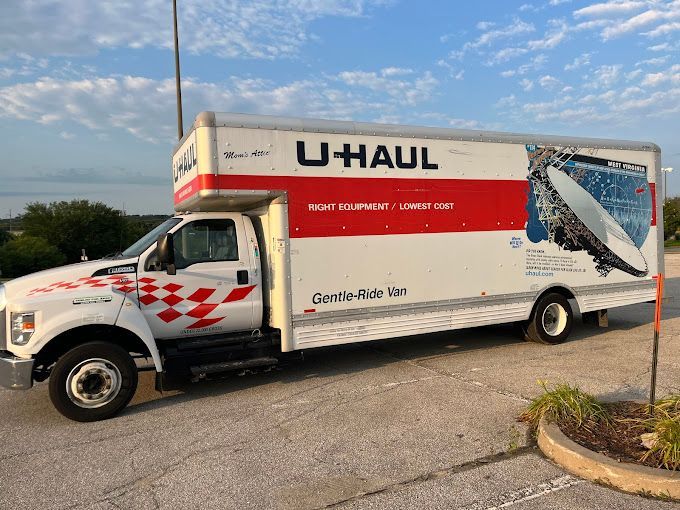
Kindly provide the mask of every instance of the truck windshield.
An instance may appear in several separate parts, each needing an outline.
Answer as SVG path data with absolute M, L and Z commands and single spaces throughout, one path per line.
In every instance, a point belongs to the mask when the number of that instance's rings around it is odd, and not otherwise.
M 181 222 L 181 218 L 170 218 L 159 225 L 133 244 L 122 253 L 122 257 L 136 257 L 140 255 L 150 246 L 157 241 L 158 236 L 166 233 L 174 226 Z

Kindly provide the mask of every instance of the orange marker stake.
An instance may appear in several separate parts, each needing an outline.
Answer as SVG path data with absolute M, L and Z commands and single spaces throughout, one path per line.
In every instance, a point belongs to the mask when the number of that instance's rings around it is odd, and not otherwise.
M 656 278 L 657 282 L 656 291 L 656 304 L 655 309 L 654 332 L 653 354 L 651 375 L 650 396 L 650 413 L 653 414 L 654 412 L 657 373 L 658 355 L 660 328 L 663 291 L 663 285 L 664 277 L 662 273 L 659 273 Z

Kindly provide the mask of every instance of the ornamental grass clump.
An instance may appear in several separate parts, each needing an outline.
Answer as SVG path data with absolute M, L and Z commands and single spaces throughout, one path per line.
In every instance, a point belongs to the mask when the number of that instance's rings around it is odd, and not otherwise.
M 680 414 L 674 416 L 662 411 L 657 411 L 655 416 L 645 421 L 646 428 L 653 439 L 650 442 L 648 451 L 642 456 L 641 461 L 645 461 L 651 457 L 658 463 L 658 467 L 663 467 L 670 470 L 676 470 L 680 469 Z
M 567 384 L 556 384 L 553 389 L 548 389 L 545 382 L 541 381 L 538 383 L 544 388 L 544 394 L 534 399 L 525 411 L 520 416 L 520 420 L 531 423 L 535 428 L 543 416 L 559 422 L 569 421 L 579 427 L 587 428 L 594 423 L 610 424 L 610 415 L 601 403 L 593 396 Z
M 680 394 L 665 397 L 656 401 L 654 406 L 655 410 L 659 410 L 668 414 L 672 416 L 680 416 Z
M 640 425 L 648 432 L 642 436 L 646 439 L 648 450 L 641 458 L 643 462 L 652 457 L 659 467 L 663 467 L 670 470 L 680 470 L 680 395 L 673 395 L 656 401 L 654 408 L 654 414 L 649 418 L 639 421 Z

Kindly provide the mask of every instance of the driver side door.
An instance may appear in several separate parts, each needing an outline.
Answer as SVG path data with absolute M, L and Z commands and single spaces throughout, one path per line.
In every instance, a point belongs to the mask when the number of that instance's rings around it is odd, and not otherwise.
M 164 268 L 159 268 L 153 252 L 141 267 L 138 282 L 139 304 L 155 338 L 171 338 L 241 331 L 253 328 L 255 323 L 253 299 L 261 294 L 253 290 L 260 284 L 259 271 L 255 271 L 250 255 L 242 215 L 235 214 L 227 217 L 200 219 L 183 223 L 173 234 L 176 274 L 169 276 Z

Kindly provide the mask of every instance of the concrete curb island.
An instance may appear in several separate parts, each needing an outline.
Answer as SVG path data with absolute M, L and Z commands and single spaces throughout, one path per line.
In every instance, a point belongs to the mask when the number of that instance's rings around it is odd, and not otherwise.
M 626 492 L 680 500 L 680 472 L 653 468 L 646 466 L 616 461 L 604 455 L 592 451 L 576 443 L 563 434 L 556 424 L 548 422 L 545 417 L 540 420 L 538 431 L 538 445 L 545 455 L 571 473 L 585 479 L 615 487 Z

